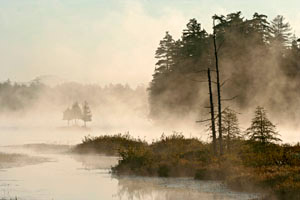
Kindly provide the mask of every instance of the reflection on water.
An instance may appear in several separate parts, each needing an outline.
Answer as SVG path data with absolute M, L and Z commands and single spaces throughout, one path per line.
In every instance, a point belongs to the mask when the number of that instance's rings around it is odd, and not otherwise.
M 143 200 L 180 200 L 185 199 L 192 200 L 197 199 L 214 200 L 249 199 L 253 199 L 258 197 L 258 195 L 252 194 L 233 192 L 225 188 L 220 182 L 212 181 L 195 181 L 191 179 L 187 178 L 154 178 L 125 177 L 121 178 L 118 178 L 118 199 Z
M 110 166 L 115 165 L 118 159 L 115 157 L 110 157 L 90 155 L 86 157 L 76 155 L 58 154 L 48 154 L 42 155 L 49 158 L 53 161 L 39 164 L 7 169 L 0 171 L 0 198 L 4 197 L 6 198 L 18 196 L 19 200 L 128 200 L 180 200 L 185 199 L 189 200 L 198 199 L 212 200 L 253 199 L 256 195 L 232 192 L 224 187 L 221 183 L 209 181 L 196 181 L 184 178 L 179 179 L 175 178 L 164 179 L 160 178 L 119 177 L 115 177 L 108 173 Z M 19 149 L 7 150 L 10 148 L 1 148 L 0 151 L 25 153 Z M 26 153 L 35 156 L 41 154 L 34 152 L 30 152 L 27 148 Z

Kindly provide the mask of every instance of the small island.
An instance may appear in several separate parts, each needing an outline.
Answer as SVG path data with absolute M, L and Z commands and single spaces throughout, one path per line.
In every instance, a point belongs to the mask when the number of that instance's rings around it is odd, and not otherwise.
M 89 106 L 86 100 L 81 106 L 80 105 L 78 102 L 72 103 L 74 104 L 70 107 L 72 108 L 67 108 L 63 113 L 63 120 L 66 120 L 68 124 L 68 128 L 70 125 L 70 121 L 72 124 L 72 126 L 78 126 L 78 120 L 82 120 L 84 123 L 83 127 L 86 128 L 88 128 L 87 127 L 86 123 L 92 121 L 92 114 Z

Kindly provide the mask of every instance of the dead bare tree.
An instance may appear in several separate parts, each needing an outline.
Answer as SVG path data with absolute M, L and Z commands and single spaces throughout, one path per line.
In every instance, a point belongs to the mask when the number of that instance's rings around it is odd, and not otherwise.
M 212 132 L 213 142 L 213 152 L 215 156 L 217 153 L 216 136 L 215 124 L 214 107 L 213 98 L 212 89 L 211 78 L 210 69 L 209 67 L 207 71 L 208 77 L 209 94 L 210 98 L 210 105 L 211 121 Z
M 222 118 L 221 113 L 222 115 L 221 98 L 221 93 L 220 78 L 219 71 L 218 54 L 216 38 L 215 23 L 215 19 L 213 16 L 213 41 L 214 47 L 215 63 L 217 79 L 217 85 L 218 103 L 218 125 L 219 137 L 219 141 L 220 155 L 223 155 L 222 133 Z

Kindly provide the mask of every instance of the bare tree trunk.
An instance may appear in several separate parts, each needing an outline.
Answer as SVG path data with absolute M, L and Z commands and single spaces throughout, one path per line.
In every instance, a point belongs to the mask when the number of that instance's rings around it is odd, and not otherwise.
M 213 142 L 213 152 L 215 156 L 217 153 L 216 136 L 215 124 L 214 107 L 212 91 L 211 82 L 211 77 L 210 70 L 209 67 L 207 72 L 208 74 L 209 93 L 210 99 L 210 105 L 211 121 L 212 130 Z
M 218 57 L 217 48 L 216 39 L 215 24 L 215 20 L 213 20 L 213 34 L 214 48 L 215 60 L 216 68 L 217 80 L 217 84 L 218 102 L 218 123 L 219 139 L 220 151 L 220 155 L 223 155 L 222 135 L 222 118 L 221 101 L 221 97 L 220 80 L 219 70 Z

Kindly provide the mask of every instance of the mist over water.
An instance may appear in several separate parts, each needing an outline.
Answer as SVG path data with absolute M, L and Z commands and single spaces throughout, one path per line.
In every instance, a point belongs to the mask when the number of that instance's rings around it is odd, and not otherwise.
M 0 64 L 3 68 L 0 85 L 0 200 L 123 200 L 194 200 L 198 199 L 213 200 L 255 200 L 270 192 L 250 193 L 265 188 L 276 193 L 294 190 L 298 197 L 299 151 L 299 132 L 300 41 L 284 17 L 279 15 L 272 20 L 266 15 L 254 12 L 252 18 L 239 11 L 224 16 L 215 2 L 205 6 L 192 1 L 185 2 L 174 7 L 163 3 L 155 5 L 147 1 L 131 0 L 125 3 L 118 0 L 113 3 L 73 1 L 47 3 L 43 2 L 17 3 L 0 3 L 0 33 L 4 42 L 0 50 Z M 253 119 L 255 107 L 268 111 L 264 121 L 261 114 L 259 132 Z M 196 19 L 194 8 L 196 4 L 203 8 L 202 12 L 209 17 Z M 213 79 L 209 99 L 207 83 L 208 77 Z M 227 121 L 222 118 L 227 108 L 232 109 Z M 246 130 L 251 124 L 253 132 L 246 136 Z M 3 81 L 7 73 L 14 80 Z M 215 122 L 219 133 L 216 138 L 214 127 Z M 141 176 L 122 176 L 121 174 L 137 174 Z M 213 29 L 206 29 L 211 26 L 213 15 Z M 221 87 L 219 81 L 219 68 L 221 77 Z M 37 78 L 23 81 L 32 76 Z M 209 123 L 196 123 L 202 120 Z M 230 2 L 226 7 L 231 10 Z
M 157 178 L 125 177 L 116 177 L 109 175 L 109 168 L 117 163 L 118 158 L 95 155 L 84 156 L 63 154 L 45 153 L 22 147 L 15 148 L 9 147 L 1 147 L 0 150 L 9 153 L 26 153 L 35 156 L 42 156 L 50 158 L 52 161 L 34 165 L 30 165 L 22 167 L 7 169 L 0 171 L 0 191 L 2 197 L 13 197 L 18 196 L 18 199 L 31 200 L 80 200 L 85 199 L 94 200 L 98 199 L 115 200 L 127 199 L 138 200 L 175 200 L 186 199 L 231 200 L 238 199 L 243 200 L 251 199 L 258 196 L 255 194 L 248 194 L 230 191 L 224 187 L 220 182 L 212 181 L 195 181 L 189 178 L 167 178 L 169 179 Z
M 171 134 L 175 131 L 181 133 L 187 137 L 196 137 L 200 138 L 204 141 L 209 141 L 207 127 L 203 124 L 196 123 L 196 121 L 207 117 L 205 114 L 208 110 L 203 110 L 203 115 L 193 114 L 183 117 L 179 116 L 175 116 L 169 121 L 164 121 L 158 124 L 149 118 L 149 112 L 147 86 L 143 86 L 133 89 L 128 86 L 118 85 L 114 85 L 103 87 L 96 85 L 91 86 L 74 83 L 67 83 L 55 86 L 41 86 L 42 89 L 36 89 L 28 86 L 27 90 L 31 92 L 36 93 L 34 99 L 29 99 L 22 93 L 26 89 L 17 89 L 17 93 L 12 93 L 4 90 L 1 96 L 2 105 L 0 115 L 0 145 L 10 145 L 32 143 L 79 144 L 85 135 L 97 136 L 106 134 L 111 135 L 120 133 L 124 134 L 128 133 L 136 138 L 144 139 L 149 142 L 158 138 L 163 134 L 167 135 Z M 80 105 L 85 99 L 90 105 L 92 116 L 92 121 L 87 123 L 88 129 L 82 129 L 74 127 L 74 121 L 69 121 L 72 128 L 68 128 L 67 121 L 63 119 L 63 111 L 77 101 Z M 298 141 L 298 126 L 296 118 L 290 120 L 290 118 L 279 118 L 280 114 L 275 114 L 271 111 L 269 114 L 272 121 L 276 124 L 284 142 L 294 143 Z M 240 122 L 241 129 L 244 130 L 249 126 L 253 113 L 251 105 L 248 109 L 241 110 L 238 115 Z M 83 126 L 83 122 L 78 120 L 78 127 Z M 4 101 L 9 96 L 14 99 L 10 101 Z
M 87 129 L 82 128 L 84 122 L 78 121 L 75 127 L 72 121 L 69 128 L 66 121 L 62 120 L 64 109 L 72 104 L 73 100 L 53 99 L 52 94 L 46 98 L 42 92 L 40 98 L 31 105 L 16 111 L 4 110 L 0 117 L 0 152 L 11 153 L 16 153 L 34 158 L 44 158 L 34 163 L 24 163 L 18 167 L 4 169 L 0 170 L 0 197 L 11 198 L 17 197 L 22 200 L 80 200 L 84 199 L 93 200 L 99 199 L 114 200 L 120 199 L 145 200 L 210 199 L 214 200 L 249 199 L 258 196 L 254 194 L 232 192 L 219 182 L 211 181 L 198 182 L 190 178 L 169 178 L 115 177 L 109 173 L 111 167 L 117 164 L 119 158 L 94 155 L 87 155 L 83 156 L 64 154 L 67 149 L 81 142 L 85 135 L 96 136 L 107 134 L 111 135 L 119 133 L 125 134 L 129 133 L 133 137 L 151 142 L 159 138 L 162 134 L 169 135 L 174 131 L 181 132 L 188 137 L 199 137 L 206 141 L 207 135 L 193 120 L 183 119 L 180 123 L 162 126 L 155 125 L 148 117 L 147 100 L 147 96 L 136 96 L 133 102 L 128 101 L 124 96 L 118 93 L 105 97 L 110 99 L 104 104 L 97 103 L 99 96 L 77 96 L 78 102 L 88 99 L 90 103 L 93 119 L 87 125 Z M 54 144 L 45 150 L 44 144 Z M 37 144 L 39 145 L 16 146 L 24 144 Z M 70 145 L 61 147 L 56 145 Z M 142 94 L 146 94 L 146 88 Z
M 159 138 L 162 134 L 172 134 L 173 131 L 181 132 L 187 136 L 202 137 L 201 130 L 195 122 L 196 119 L 187 120 L 187 119 L 178 120 L 178 123 L 159 126 L 153 123 L 149 116 L 147 87 L 142 85 L 135 88 L 132 88 L 127 85 L 116 84 L 102 87 L 98 85 L 87 85 L 76 83 L 64 83 L 52 86 L 44 85 L 41 79 L 41 83 L 37 83 L 17 86 L 9 82 L 2 83 L 2 93 L 0 94 L 2 105 L 0 115 L 0 145 L 10 145 L 32 143 L 78 144 L 86 135 L 97 136 L 106 134 L 111 135 L 120 133 L 123 134 L 129 134 L 136 138 L 144 139 L 150 142 L 155 139 Z M 69 125 L 67 121 L 63 119 L 63 113 L 66 109 L 71 107 L 77 101 L 81 107 L 84 101 L 88 101 L 92 114 L 92 121 L 87 123 L 87 129 L 80 128 L 84 125 L 83 120 L 77 120 L 76 125 L 74 120 L 70 120 Z

